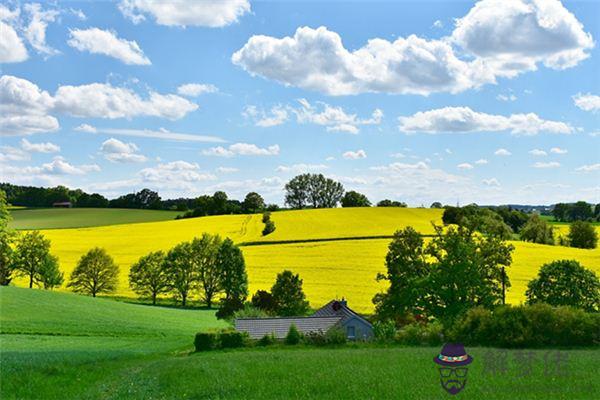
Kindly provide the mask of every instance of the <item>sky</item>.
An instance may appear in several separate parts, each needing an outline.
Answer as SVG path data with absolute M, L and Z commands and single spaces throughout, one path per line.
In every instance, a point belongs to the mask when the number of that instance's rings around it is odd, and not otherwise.
M 283 205 L 285 183 L 299 173 L 320 173 L 342 182 L 345 188 L 366 194 L 374 202 L 387 198 L 419 206 L 439 201 L 445 204 L 548 204 L 581 200 L 600 204 L 600 2 L 584 1 L 532 0 L 462 2 L 406 1 L 285 1 L 274 2 L 239 0 L 183 2 L 142 0 L 28 3 L 8 0 L 0 5 L 0 181 L 24 185 L 46 186 L 65 185 L 112 198 L 147 187 L 158 191 L 163 198 L 191 197 L 223 190 L 232 198 L 242 199 L 250 190 L 260 193 L 267 202 Z

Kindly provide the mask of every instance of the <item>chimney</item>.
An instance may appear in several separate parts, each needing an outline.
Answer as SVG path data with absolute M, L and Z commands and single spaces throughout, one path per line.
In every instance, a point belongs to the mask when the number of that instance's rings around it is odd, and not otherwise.
M 345 307 L 347 307 L 347 302 L 345 298 L 343 296 L 341 300 L 340 299 L 340 304 L 341 304 Z

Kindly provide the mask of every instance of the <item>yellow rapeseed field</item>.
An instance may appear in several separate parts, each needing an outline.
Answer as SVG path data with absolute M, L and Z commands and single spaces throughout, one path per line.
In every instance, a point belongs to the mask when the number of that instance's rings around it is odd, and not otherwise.
M 260 236 L 263 226 L 260 215 L 240 215 L 207 217 L 181 220 L 75 229 L 58 229 L 41 231 L 52 243 L 52 252 L 59 257 L 61 267 L 67 278 L 81 255 L 94 246 L 104 247 L 120 266 L 121 278 L 117 295 L 134 296 L 128 286 L 128 267 L 141 256 L 153 250 L 167 250 L 176 244 L 207 232 L 229 237 L 238 242 L 269 240 L 292 240 L 391 235 L 396 229 L 410 225 L 422 233 L 432 233 L 431 221 L 441 223 L 441 210 L 386 208 L 356 208 L 275 212 L 272 216 L 278 230 L 265 237 Z M 385 270 L 384 261 L 389 239 L 334 241 L 243 246 L 249 276 L 251 294 L 257 290 L 270 288 L 277 273 L 284 269 L 290 269 L 300 274 L 304 282 L 304 289 L 312 306 L 319 306 L 335 297 L 346 297 L 352 307 L 361 312 L 373 311 L 372 296 L 385 287 L 375 281 L 376 274 Z M 512 242 L 516 248 L 513 257 L 513 263 L 508 273 L 513 285 L 507 295 L 509 303 L 523 302 L 527 282 L 534 277 L 542 264 L 558 259 L 577 259 L 585 266 L 600 274 L 600 249 L 586 250 L 555 246 L 547 246 L 521 242 Z

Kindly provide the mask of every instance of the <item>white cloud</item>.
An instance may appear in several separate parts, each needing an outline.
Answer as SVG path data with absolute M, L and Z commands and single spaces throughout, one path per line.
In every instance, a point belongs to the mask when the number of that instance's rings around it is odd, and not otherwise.
M 493 153 L 497 156 L 509 156 L 513 154 L 509 151 L 503 148 L 499 148 Z
M 0 40 L 0 63 L 13 63 L 25 61 L 28 57 L 27 50 L 22 40 L 18 35 L 14 27 L 8 24 L 17 18 L 20 11 L 18 8 L 12 11 L 0 3 L 0 31 L 2 34 L 2 40 Z
M 508 95 L 502 94 L 498 94 L 496 97 L 497 100 L 506 102 L 511 101 L 516 101 L 517 99 L 517 97 L 513 94 L 506 94 Z
M 550 152 L 554 154 L 567 154 L 568 152 L 568 150 L 557 147 L 554 147 L 550 149 Z
M 452 40 L 466 51 L 479 58 L 484 66 L 498 76 L 513 77 L 523 72 L 537 69 L 537 64 L 542 63 L 549 68 L 562 69 L 573 67 L 589 56 L 588 52 L 594 45 L 592 36 L 583 30 L 583 25 L 557 0 L 536 1 L 522 0 L 507 1 L 501 0 L 484 0 L 476 3 L 466 16 L 457 20 L 455 29 L 452 34 Z
M 202 94 L 209 93 L 215 93 L 219 91 L 217 87 L 211 84 L 188 83 L 181 85 L 177 88 L 177 93 L 184 96 L 191 97 L 196 97 Z
M 489 179 L 484 179 L 482 182 L 484 185 L 489 186 L 499 187 L 500 185 L 499 181 L 495 178 L 491 178 Z
M 140 116 L 152 116 L 176 120 L 197 109 L 198 105 L 174 94 L 161 94 L 150 91 L 148 99 L 143 99 L 136 93 L 130 89 L 122 87 L 114 87 L 109 84 L 93 83 L 79 86 L 60 86 L 55 95 L 55 109 L 75 117 L 86 117 L 114 119 L 119 118 L 130 118 Z
M 0 163 L 13 162 L 21 161 L 25 161 L 30 159 L 30 154 L 18 148 L 9 146 L 0 146 Z M 4 168 L 5 166 L 0 165 L 0 169 Z
M 100 151 L 107 160 L 118 163 L 141 162 L 146 162 L 147 157 L 138 153 L 139 149 L 134 143 L 126 143 L 114 138 L 110 138 L 102 143 Z
M 239 169 L 234 167 L 220 167 L 216 168 L 216 171 L 220 173 L 234 173 L 239 171 Z
M 232 157 L 237 155 L 250 156 L 269 156 L 278 155 L 280 150 L 279 145 L 273 145 L 266 148 L 260 148 L 254 144 L 242 143 L 235 143 L 225 148 L 221 146 L 203 150 L 202 154 L 209 156 Z
M 488 164 L 488 160 L 486 159 L 480 159 L 476 161 L 475 160 L 475 164 L 479 165 L 483 165 Z
M 69 11 L 72 14 L 78 18 L 79 20 L 83 21 L 87 20 L 87 17 L 83 11 L 79 9 L 70 8 Z
M 574 132 L 574 128 L 563 122 L 544 120 L 534 113 L 522 114 L 513 114 L 507 116 L 488 114 L 474 111 L 468 107 L 446 107 L 422 112 L 418 112 L 410 116 L 399 116 L 399 128 L 402 132 L 411 133 L 423 132 L 432 134 L 443 133 L 497 132 L 508 131 L 516 135 L 533 135 L 543 132 L 569 134 Z
M 139 23 L 145 19 L 147 14 L 152 15 L 158 25 L 187 27 L 185 26 L 223 27 L 231 24 L 237 22 L 239 18 L 245 14 L 250 12 L 251 8 L 248 0 L 206 0 L 195 2 L 191 2 L 184 0 L 159 1 L 149 0 L 123 0 L 119 5 L 120 11 L 134 23 Z
M 201 171 L 200 167 L 195 163 L 190 163 L 182 160 L 173 162 L 157 164 L 157 166 L 145 168 L 138 172 L 138 178 L 136 181 L 155 188 L 167 189 L 190 190 L 194 190 L 197 183 L 202 182 L 216 180 L 216 175 Z
M 596 164 L 583 165 L 583 166 L 577 168 L 576 171 L 584 172 L 587 173 L 587 172 L 600 171 L 600 163 L 596 163 Z
M 470 170 L 474 168 L 472 164 L 466 163 L 462 163 L 458 165 L 457 164 L 457 168 L 463 170 Z
M 118 59 L 128 65 L 151 65 L 151 61 L 146 57 L 136 41 L 131 41 L 117 37 L 116 32 L 94 28 L 87 29 L 74 29 L 70 30 L 70 38 L 67 43 L 72 47 L 80 51 L 87 51 L 94 54 L 101 54 Z
M 42 164 L 42 167 L 25 167 L 21 169 L 21 172 L 26 175 L 84 175 L 90 172 L 100 172 L 100 167 L 95 164 L 74 165 L 69 163 L 62 156 L 55 156 L 51 162 Z
M 312 164 L 298 163 L 300 164 L 295 164 L 288 166 L 281 165 L 276 168 L 276 172 L 287 172 L 300 173 L 315 172 L 322 171 L 328 169 L 328 166 L 323 164 Z
M 94 127 L 88 124 L 82 124 L 74 128 L 75 131 L 90 133 L 97 133 L 97 129 Z
M 390 155 L 390 157 L 395 158 L 404 158 L 406 157 L 403 153 L 397 152 L 399 153 L 394 153 Z
M 530 154 L 534 156 L 547 156 L 547 152 L 543 150 L 539 149 L 533 149 L 529 151 L 529 155 Z
M 58 119 L 48 114 L 49 109 L 53 107 L 54 99 L 45 91 L 40 90 L 38 86 L 26 80 L 7 75 L 3 75 L 0 79 L 0 136 L 23 135 L 27 135 L 35 133 L 56 131 L 59 127 Z
M 441 20 L 437 20 L 431 25 L 434 27 L 439 29 L 443 28 L 443 22 Z
M 268 113 L 263 110 L 259 110 L 256 106 L 252 105 L 247 105 L 242 112 L 242 115 L 246 118 L 253 120 L 256 126 L 263 127 L 270 127 L 280 125 L 284 123 L 288 120 L 288 113 L 287 108 L 280 105 L 276 105 L 272 107 L 269 113 Z
M 311 123 L 323 126 L 326 126 L 327 131 L 337 131 L 355 134 L 359 132 L 359 127 L 365 125 L 376 125 L 380 124 L 383 118 L 383 112 L 379 109 L 374 110 L 370 118 L 360 118 L 355 114 L 348 114 L 340 107 L 335 107 L 319 101 L 316 106 L 311 105 L 306 99 L 299 99 L 300 107 L 292 109 L 296 116 L 298 123 Z
M 21 148 L 28 152 L 50 153 L 59 152 L 61 147 L 55 144 L 50 142 L 42 143 L 32 143 L 25 139 L 21 139 Z
M 32 47 L 40 53 L 50 56 L 60 53 L 59 51 L 51 47 L 46 44 L 46 30 L 49 22 L 54 22 L 59 13 L 57 10 L 42 10 L 40 3 L 29 3 L 24 5 L 24 9 L 30 16 L 30 20 L 29 24 L 24 31 L 24 35 Z
M 342 156 L 344 159 L 353 160 L 362 159 L 367 158 L 367 155 L 365 151 L 361 149 L 362 150 L 352 151 L 348 151 L 343 153 Z
M 576 106 L 581 109 L 585 111 L 591 111 L 595 112 L 600 110 L 600 96 L 589 94 L 584 94 L 578 93 L 577 95 L 573 96 L 573 100 Z
M 537 162 L 532 166 L 535 168 L 542 169 L 557 168 L 561 166 L 561 164 L 557 162 Z

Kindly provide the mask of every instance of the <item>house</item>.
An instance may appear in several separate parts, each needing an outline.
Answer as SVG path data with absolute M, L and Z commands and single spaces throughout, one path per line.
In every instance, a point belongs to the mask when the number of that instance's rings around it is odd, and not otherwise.
M 301 333 L 306 334 L 312 332 L 325 332 L 334 327 L 338 327 L 345 331 L 348 340 L 367 340 L 373 337 L 373 328 L 371 324 L 348 307 L 346 302 L 343 298 L 342 300 L 333 300 L 315 312 L 312 316 L 304 317 L 285 317 L 263 318 L 243 318 L 235 320 L 235 330 L 245 332 L 253 339 L 259 339 L 268 334 L 273 334 L 276 339 L 283 339 L 287 334 L 292 323 Z
M 67 201 L 63 202 L 56 202 L 52 204 L 53 207 L 60 208 L 70 208 L 72 207 L 72 203 Z

